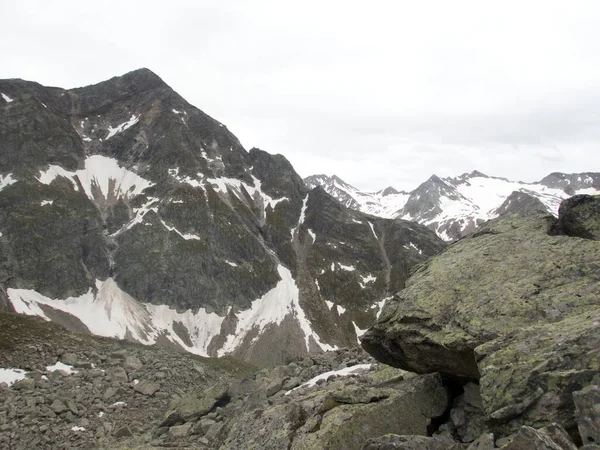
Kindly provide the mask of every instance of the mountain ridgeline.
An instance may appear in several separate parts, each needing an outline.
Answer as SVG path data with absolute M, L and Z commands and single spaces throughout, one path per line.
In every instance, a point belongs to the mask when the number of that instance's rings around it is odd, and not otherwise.
M 510 213 L 533 214 L 542 211 L 557 216 L 561 201 L 574 195 L 583 194 L 593 195 L 600 192 L 600 173 L 587 172 L 575 174 L 553 173 L 534 183 L 513 182 L 503 178 L 488 176 L 476 170 L 453 178 L 442 178 L 434 175 L 411 192 L 399 192 L 390 187 L 381 191 L 370 193 L 361 191 L 335 176 L 319 175 L 310 176 L 304 179 L 308 187 L 321 186 L 347 207 L 382 217 L 409 220 L 425 225 L 436 232 L 444 241 L 452 241 L 470 234 L 480 225 L 501 215 Z
M 412 268 L 446 247 L 431 229 L 408 221 L 379 218 L 342 206 L 320 186 L 310 190 L 285 158 L 256 149 L 246 151 L 227 127 L 188 103 L 151 71 L 143 69 L 91 86 L 67 90 L 16 79 L 0 80 L 0 308 L 54 320 L 72 329 L 149 344 L 158 343 L 210 357 L 231 354 L 261 364 L 279 363 L 290 357 L 356 345 L 357 339 L 376 319 L 385 298 L 402 288 Z

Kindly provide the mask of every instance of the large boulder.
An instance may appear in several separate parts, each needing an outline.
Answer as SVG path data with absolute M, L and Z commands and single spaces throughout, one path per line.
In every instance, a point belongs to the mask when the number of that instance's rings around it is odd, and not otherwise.
M 600 322 L 600 244 L 596 241 L 568 235 L 559 221 L 549 216 L 538 214 L 527 216 L 509 215 L 489 222 L 469 237 L 461 240 L 420 267 L 406 283 L 406 288 L 389 300 L 378 321 L 363 337 L 363 347 L 382 362 L 419 373 L 440 372 L 448 381 L 480 381 L 484 409 L 491 423 L 504 435 L 517 430 L 522 424 L 537 427 L 559 420 L 572 431 L 575 425 L 572 392 L 590 384 L 594 375 L 600 372 L 600 362 L 597 356 L 600 343 L 597 327 Z M 570 207 L 595 202 L 593 198 L 562 204 L 561 215 L 573 215 Z M 594 231 L 595 217 L 590 213 L 585 220 L 587 229 Z
M 577 195 L 563 201 L 559 210 L 559 220 L 558 224 L 560 228 L 566 235 L 576 236 L 588 239 L 600 240 L 600 196 Z
M 361 450 L 369 438 L 376 438 L 385 434 L 415 435 L 426 436 L 433 426 L 434 419 L 443 415 L 448 405 L 448 396 L 439 376 L 435 374 L 403 379 L 399 371 L 396 377 L 384 376 L 388 381 L 381 382 L 379 376 L 364 375 L 356 380 L 346 379 L 330 383 L 320 389 L 300 389 L 278 398 L 257 409 L 234 414 L 225 424 L 226 438 L 219 448 L 226 449 L 250 448 L 273 449 L 287 448 L 295 450 L 326 448 L 330 450 Z

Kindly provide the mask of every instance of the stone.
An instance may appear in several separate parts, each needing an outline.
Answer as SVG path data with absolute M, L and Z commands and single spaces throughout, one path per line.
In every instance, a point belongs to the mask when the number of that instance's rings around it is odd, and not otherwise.
M 130 437 L 134 436 L 132 431 L 128 425 L 126 425 L 115 429 L 114 433 L 113 431 L 113 436 L 116 438 L 121 438 Z
M 106 401 L 111 399 L 112 398 L 117 394 L 118 390 L 118 388 L 112 386 L 107 389 L 106 390 L 103 395 L 103 399 Z
M 287 391 L 293 389 L 298 386 L 302 383 L 302 380 L 298 377 L 292 377 L 284 382 L 282 388 L 283 390 Z
M 108 375 L 111 380 L 118 382 L 127 382 L 128 380 L 127 374 L 123 367 L 117 366 L 119 367 L 115 367 L 108 371 Z
M 166 414 L 164 419 L 160 426 L 171 426 L 178 422 L 187 422 L 205 415 L 215 408 L 221 402 L 228 401 L 227 392 L 228 394 L 228 384 L 224 382 L 218 382 L 207 389 L 202 391 L 196 391 L 188 394 L 183 397 L 175 399 L 171 402 L 170 409 Z
M 271 449 L 289 448 L 293 450 L 298 449 L 326 448 L 330 450 L 360 450 L 369 438 L 376 438 L 389 433 L 401 435 L 419 435 L 426 436 L 434 418 L 442 415 L 448 407 L 448 396 L 438 373 L 389 382 L 384 386 L 363 385 L 344 378 L 328 384 L 325 390 L 295 391 L 288 396 L 274 397 L 273 404 L 234 415 L 224 423 L 229 432 L 220 449 L 252 448 Z
M 391 434 L 368 440 L 366 444 L 362 447 L 362 450 L 446 450 L 455 443 L 447 437 L 442 437 L 410 436 L 402 436 Z
M 143 364 L 139 358 L 135 356 L 129 355 L 125 357 L 125 360 L 123 365 L 124 369 L 128 372 L 136 371 L 142 368 Z
M 274 395 L 281 390 L 282 390 L 283 385 L 282 380 L 274 380 L 267 384 L 265 391 L 266 391 L 266 397 L 270 397 Z
M 64 402 L 58 399 L 55 399 L 50 406 L 51 410 L 56 414 L 60 414 L 67 411 L 68 409 Z
M 21 390 L 28 391 L 35 389 L 36 383 L 34 379 L 27 377 L 23 379 L 16 382 L 12 385 L 13 389 L 17 390 Z
M 147 396 L 151 396 L 155 394 L 160 388 L 160 384 L 158 383 L 142 380 L 133 387 L 134 391 L 142 394 Z
M 495 449 L 494 435 L 491 433 L 484 433 L 471 443 L 467 448 L 467 450 L 491 450 Z
M 573 392 L 573 398 L 577 413 L 577 422 L 580 435 L 584 444 L 600 444 L 600 386 L 596 385 L 590 385 L 579 391 Z
M 170 437 L 175 440 L 184 438 L 190 435 L 192 431 L 193 423 L 185 423 L 187 424 L 173 426 L 169 428 L 169 432 L 168 432 Z
M 570 236 L 574 236 L 587 239 L 600 240 L 600 196 L 576 195 L 562 202 L 559 211 L 559 220 L 557 225 L 557 229 Z
M 550 433 L 542 429 L 538 430 L 524 425 L 506 444 L 499 448 L 503 450 L 576 450 L 576 447 L 564 429 L 559 429 L 560 425 L 554 425 Z M 552 434 L 559 434 L 558 439 L 554 440 Z

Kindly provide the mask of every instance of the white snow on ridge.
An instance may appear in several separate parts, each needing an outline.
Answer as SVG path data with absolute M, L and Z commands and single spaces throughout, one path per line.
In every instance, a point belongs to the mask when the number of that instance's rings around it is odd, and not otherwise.
M 8 103 L 10 103 L 14 101 L 15 100 L 11 98 L 7 95 L 3 93 L 1 93 L 2 98 Z
M 340 263 L 338 263 L 341 269 L 345 271 L 354 271 L 357 269 L 354 266 L 350 265 L 344 265 Z
M 110 158 L 100 155 L 93 155 L 86 158 L 85 163 L 85 168 L 74 172 L 68 171 L 59 166 L 51 165 L 46 171 L 41 171 L 37 179 L 44 184 L 50 184 L 56 177 L 61 176 L 71 180 L 75 190 L 78 190 L 77 179 L 81 184 L 88 198 L 95 200 L 100 198 L 104 200 L 122 198 L 120 197 L 131 198 L 142 193 L 147 188 L 155 184 L 120 166 L 116 159 Z
M 109 135 L 104 139 L 107 140 L 119 133 L 120 133 L 126 130 L 134 125 L 139 122 L 139 120 L 140 116 L 135 116 L 133 113 L 131 117 L 127 122 L 122 123 L 115 128 L 113 128 L 109 126 L 108 129 Z
M 13 178 L 12 173 L 10 173 L 6 175 L 0 175 L 0 190 L 1 190 L 6 187 L 17 182 L 17 180 Z
M 54 201 L 52 200 L 42 200 L 40 204 L 42 205 L 40 206 L 52 205 Z
M 9 369 L 4 368 L 0 368 L 0 383 L 6 383 L 9 387 L 16 382 L 21 380 L 26 377 L 26 371 L 21 369 L 7 368 Z

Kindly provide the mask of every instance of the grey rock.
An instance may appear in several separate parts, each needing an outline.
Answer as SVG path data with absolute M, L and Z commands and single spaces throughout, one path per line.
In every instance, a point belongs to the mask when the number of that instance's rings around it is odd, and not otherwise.
M 573 398 L 577 413 L 577 421 L 579 432 L 584 443 L 589 444 L 600 444 L 600 386 L 594 385 L 590 385 L 579 391 L 573 392 Z
M 481 435 L 467 447 L 467 450 L 492 450 L 495 448 L 494 439 L 494 435 L 491 433 L 485 433 Z
M 124 363 L 124 369 L 128 372 L 136 371 L 142 368 L 143 364 L 140 359 L 135 356 L 126 356 Z
M 292 377 L 284 382 L 282 388 L 283 390 L 287 391 L 293 389 L 298 386 L 302 383 L 302 380 L 298 377 Z
M 573 450 L 577 449 L 566 433 L 559 425 L 554 425 L 550 433 L 542 429 L 538 430 L 524 425 L 507 443 L 500 447 L 503 450 Z M 559 437 L 555 440 L 552 436 L 557 434 Z
M 198 421 L 198 425 L 202 433 L 202 434 L 206 434 L 209 430 L 216 422 L 213 420 L 206 418 L 202 418 L 202 419 Z
M 127 425 L 114 429 L 116 430 L 112 433 L 115 438 L 122 438 L 131 437 L 134 435 L 132 429 Z
M 111 399 L 112 398 L 117 394 L 118 390 L 116 387 L 115 387 L 112 386 L 107 389 L 106 390 L 103 395 L 103 399 L 106 401 Z
M 68 409 L 64 402 L 58 399 L 55 399 L 50 406 L 51 410 L 56 414 L 60 414 L 67 411 Z
M 127 374 L 124 368 L 119 366 L 120 367 L 115 367 L 110 370 L 109 372 L 109 376 L 111 380 L 119 382 L 127 382 L 128 380 Z
M 29 391 L 34 389 L 36 384 L 35 380 L 27 377 L 23 379 L 16 382 L 12 385 L 13 389 L 18 390 L 20 390 Z
M 193 423 L 187 423 L 182 425 L 173 426 L 169 428 L 169 435 L 171 438 L 176 440 L 184 438 L 188 436 L 192 433 L 192 429 Z
M 138 384 L 134 385 L 133 390 L 147 396 L 151 396 L 155 394 L 160 388 L 160 383 L 150 382 L 145 380 L 141 380 Z
M 570 236 L 574 236 L 589 239 L 600 240 L 600 196 L 576 195 L 564 201 L 561 205 L 559 211 L 559 221 L 556 229 Z
M 361 448 L 364 450 L 446 450 L 455 442 L 448 438 L 436 436 L 432 437 L 420 436 L 402 436 L 389 434 L 382 437 L 371 439 Z

